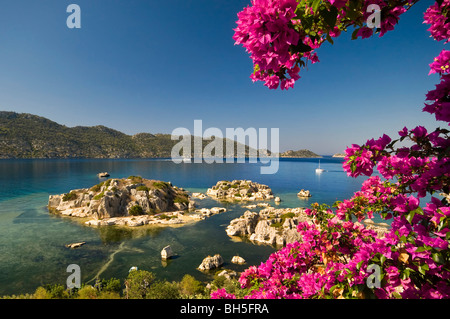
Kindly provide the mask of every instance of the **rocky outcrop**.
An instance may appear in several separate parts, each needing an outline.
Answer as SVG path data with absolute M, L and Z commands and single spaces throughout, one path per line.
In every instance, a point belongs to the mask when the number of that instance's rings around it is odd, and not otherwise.
M 215 215 L 221 213 L 226 212 L 226 208 L 220 207 L 214 207 L 210 208 L 204 208 L 196 210 L 194 211 L 200 215 L 198 218 L 201 219 Z
M 126 179 L 110 179 L 88 189 L 81 189 L 73 190 L 66 194 L 58 195 L 50 195 L 48 203 L 48 208 L 50 212 L 72 217 L 91 218 L 92 220 L 87 222 L 88 225 L 120 225 L 137 226 L 160 220 L 169 223 L 181 223 L 183 212 L 188 210 L 190 201 L 187 193 L 165 182 L 144 179 L 140 177 L 131 176 Z
M 239 264 L 245 264 L 246 262 L 244 258 L 239 256 L 233 256 L 232 260 L 231 261 L 232 263 Z
M 203 199 L 207 198 L 207 196 L 206 195 L 202 193 L 195 192 L 190 195 L 194 198 Z
M 297 230 L 297 226 L 299 222 L 310 220 L 302 208 L 294 208 L 276 209 L 272 207 L 262 209 L 259 213 L 247 211 L 240 217 L 231 221 L 225 232 L 230 236 L 244 236 L 255 242 L 260 243 L 279 246 L 283 246 L 289 243 L 300 240 L 300 236 Z
M 227 235 L 245 237 L 256 243 L 260 243 L 277 246 L 284 246 L 289 243 L 301 241 L 301 237 L 297 229 L 299 222 L 307 222 L 312 223 L 311 218 L 306 215 L 303 208 L 289 208 L 277 209 L 273 207 L 269 207 L 262 210 L 258 213 L 248 210 L 240 217 L 232 220 L 226 229 Z M 366 219 L 363 223 L 367 229 L 374 230 L 379 238 L 384 237 L 387 232 L 389 232 L 390 226 L 385 223 L 375 223 L 370 219 Z
M 311 195 L 309 190 L 307 190 L 301 189 L 297 195 L 298 197 L 302 197 L 307 198 L 305 197 L 310 197 L 313 195 Z
M 204 259 L 198 268 L 200 270 L 205 271 L 214 269 L 220 267 L 222 264 L 223 266 L 224 261 L 221 255 L 219 254 L 217 254 L 213 256 L 209 256 Z
M 221 277 L 222 276 L 229 280 L 231 280 L 233 278 L 237 277 L 238 273 L 235 271 L 225 269 L 223 270 L 216 275 L 219 277 Z
M 226 231 L 227 235 L 232 236 L 248 236 L 254 233 L 257 224 L 259 220 L 259 214 L 255 212 L 247 211 L 240 217 L 232 220 L 228 226 L 227 225 Z
M 211 197 L 216 199 L 223 200 L 253 201 L 258 200 L 270 200 L 274 198 L 272 191 L 268 186 L 254 182 L 246 180 L 233 180 L 232 182 L 226 181 L 220 181 L 214 186 L 208 189 L 206 194 Z

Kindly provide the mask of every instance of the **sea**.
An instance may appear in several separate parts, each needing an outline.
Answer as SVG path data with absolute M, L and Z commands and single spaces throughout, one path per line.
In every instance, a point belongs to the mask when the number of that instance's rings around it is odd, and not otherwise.
M 231 238 L 224 231 L 232 219 L 238 218 L 247 210 L 242 203 L 221 203 L 209 198 L 197 201 L 198 208 L 221 206 L 227 208 L 226 212 L 183 227 L 139 227 L 132 229 L 110 226 L 97 228 L 86 226 L 73 218 L 61 217 L 49 213 L 47 207 L 49 195 L 66 193 L 74 189 L 89 188 L 103 180 L 96 175 L 101 172 L 109 172 L 111 178 L 125 178 L 132 175 L 168 182 L 192 192 L 204 192 L 221 180 L 249 180 L 268 185 L 282 201 L 278 206 L 274 201 L 268 202 L 273 206 L 282 208 L 307 207 L 316 202 L 331 205 L 336 201 L 350 198 L 360 188 L 364 178 L 350 178 L 342 169 L 343 159 L 326 156 L 320 159 L 320 166 L 326 171 L 317 175 L 315 171 L 319 164 L 319 158 L 292 159 L 281 158 L 278 173 L 271 175 L 261 175 L 261 163 L 186 163 L 176 164 L 169 159 L 145 160 L 101 159 L 82 159 L 60 160 L 53 159 L 31 160 L 0 160 L 0 296 L 18 294 L 33 293 L 37 287 L 52 284 L 66 285 L 67 278 L 73 272 L 68 272 L 68 266 L 74 264 L 80 267 L 82 284 L 94 284 L 96 278 L 117 278 L 123 282 L 132 267 L 152 272 L 160 280 L 179 281 L 186 273 L 205 283 L 212 280 L 214 272 L 205 273 L 196 269 L 205 257 L 220 254 L 225 261 L 224 268 L 240 272 L 252 265 L 258 265 L 266 260 L 278 248 L 268 245 L 255 244 L 243 238 Z M 162 261 L 160 251 L 169 244 L 176 256 L 167 261 Z M 296 195 L 301 189 L 309 190 L 313 196 L 303 200 Z M 232 264 L 231 260 L 236 254 L 247 260 L 245 265 Z M 65 245 L 77 242 L 87 243 L 77 249 L 69 249 Z

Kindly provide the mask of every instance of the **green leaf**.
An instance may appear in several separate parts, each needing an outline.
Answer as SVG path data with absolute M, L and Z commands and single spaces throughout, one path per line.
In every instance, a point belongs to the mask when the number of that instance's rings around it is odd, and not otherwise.
M 418 247 L 415 252 L 421 252 L 429 250 L 427 247 Z
M 432 258 L 436 263 L 443 264 L 445 263 L 445 261 L 441 253 L 434 253 L 433 255 L 432 253 Z
M 334 44 L 334 41 L 333 41 L 331 36 L 328 34 L 327 34 L 326 38 L 328 42 L 331 42 L 329 43 Z
M 418 265 L 418 269 L 421 274 L 425 275 L 427 273 L 425 272 L 429 270 L 429 266 L 426 264 L 424 264 L 419 266 Z
M 312 7 L 312 8 L 314 12 L 315 13 L 316 13 L 321 2 L 321 0 L 313 0 Z
M 410 277 L 410 269 L 408 268 L 404 270 L 403 273 L 402 279 L 405 280 Z
M 305 30 L 310 29 L 313 25 L 313 17 L 311 16 L 302 16 L 301 18 L 300 16 L 301 23 Z
M 356 267 L 358 270 L 359 270 L 364 262 L 365 261 L 362 261 L 358 263 Z
M 302 53 L 311 51 L 312 49 L 311 47 L 305 44 L 300 41 L 299 42 L 295 48 L 296 52 L 298 52 Z
M 412 224 L 412 221 L 415 215 L 415 211 L 411 211 L 406 217 L 407 221 L 411 224 Z
M 320 10 L 320 14 L 324 19 L 324 20 L 326 23 L 330 28 L 334 28 L 334 27 L 336 23 L 338 14 L 338 10 L 336 7 L 332 6 L 331 5 L 330 11 L 329 11 L 325 9 Z
M 358 28 L 354 30 L 351 37 L 352 40 L 356 40 L 357 38 L 357 34 L 360 29 L 361 28 Z

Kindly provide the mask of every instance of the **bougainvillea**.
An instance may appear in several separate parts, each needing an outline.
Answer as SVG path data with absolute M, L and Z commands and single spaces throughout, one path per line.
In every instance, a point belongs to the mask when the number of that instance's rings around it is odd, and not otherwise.
M 387 32 L 394 29 L 401 15 L 419 0 L 393 0 L 389 1 L 377 0 L 362 0 L 358 1 L 342 0 L 252 0 L 251 5 L 238 14 L 237 26 L 233 37 L 235 44 L 244 46 L 254 63 L 254 72 L 250 76 L 253 81 L 262 81 L 271 89 L 281 88 L 282 90 L 292 88 L 296 81 L 300 79 L 299 71 L 309 63 L 313 64 L 319 61 L 316 51 L 326 41 L 333 43 L 333 38 L 337 37 L 350 27 L 356 27 L 351 37 L 355 39 L 359 37 L 366 38 L 376 33 L 381 37 Z M 377 5 L 380 10 L 381 24 L 375 28 L 368 28 L 367 23 L 374 11 L 369 9 L 371 5 Z M 434 16 L 430 13 L 430 20 L 435 21 Z
M 252 266 L 242 273 L 239 281 L 246 298 L 423 298 L 431 299 L 450 298 L 450 157 L 449 130 L 439 128 L 430 133 L 423 125 L 410 129 L 403 127 L 395 140 L 385 134 L 378 139 L 370 139 L 363 145 L 353 145 L 347 149 L 343 167 L 350 177 L 364 176 L 368 177 L 352 198 L 334 204 L 334 210 L 325 205 L 314 204 L 306 212 L 313 222 L 303 222 L 298 225 L 301 241 L 290 244 L 271 255 L 267 261 L 258 266 Z M 300 68 L 306 66 L 306 60 L 317 62 L 315 50 L 326 40 L 330 41 L 351 26 L 355 27 L 353 38 L 372 36 L 375 30 L 381 36 L 394 28 L 399 18 L 415 1 L 391 1 L 303 0 L 299 1 L 253 0 L 251 5 L 240 14 L 235 40 L 246 47 L 255 63 L 254 80 L 264 80 L 269 88 L 290 88 L 297 79 Z M 450 123 L 450 51 L 443 50 L 430 65 L 430 74 L 439 73 L 441 81 L 427 96 L 424 111 L 435 115 L 436 120 Z M 449 0 L 439 0 L 425 11 L 424 22 L 431 25 L 429 30 L 436 41 L 450 40 Z M 390 222 L 390 229 L 381 235 L 365 227 L 359 221 L 377 215 Z M 366 9 L 369 4 L 379 4 L 382 15 L 380 28 L 373 30 L 363 24 L 369 14 Z M 224 289 L 212 293 L 211 298 L 235 298 Z M 378 284 L 368 284 L 373 278 L 373 265 L 379 270 Z

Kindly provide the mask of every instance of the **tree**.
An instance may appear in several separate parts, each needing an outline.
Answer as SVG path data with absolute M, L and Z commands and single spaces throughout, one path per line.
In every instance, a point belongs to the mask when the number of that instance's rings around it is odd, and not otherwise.
M 153 273 L 143 270 L 132 270 L 125 281 L 125 295 L 126 299 L 145 299 L 150 291 L 151 285 L 155 279 L 155 277 Z
M 399 137 L 393 141 L 388 135 L 369 140 L 363 145 L 354 145 L 347 149 L 343 169 L 352 177 L 363 175 L 369 177 L 351 199 L 335 203 L 335 211 L 325 205 L 314 204 L 307 211 L 314 223 L 299 223 L 298 230 L 303 241 L 290 244 L 270 256 L 266 262 L 257 267 L 251 266 L 240 277 L 241 288 L 246 289 L 250 298 L 450 298 L 450 209 L 449 205 L 450 155 L 449 130 L 440 128 L 430 133 L 422 125 L 412 129 L 404 128 L 398 132 Z M 319 62 L 315 51 L 325 41 L 333 42 L 333 38 L 353 26 L 353 38 L 367 38 L 375 33 L 382 37 L 386 32 L 393 30 L 399 19 L 416 1 L 382 0 L 253 0 L 251 5 L 240 13 L 234 39 L 248 50 L 254 62 L 254 72 L 251 77 L 255 81 L 262 80 L 270 89 L 289 89 L 300 78 L 298 74 L 308 61 L 312 63 Z M 430 65 L 430 73 L 440 73 L 441 82 L 425 96 L 429 102 L 422 110 L 435 115 L 437 121 L 450 122 L 450 51 L 443 50 Z M 450 20 L 447 16 L 450 8 L 450 0 L 438 0 L 425 11 L 424 22 L 431 25 L 429 30 L 435 41 L 450 40 Z M 373 218 L 374 213 L 391 222 L 391 229 L 381 236 L 357 222 L 365 218 Z M 367 21 L 373 12 L 367 8 L 374 3 L 380 7 L 381 21 L 379 28 L 372 29 L 367 26 Z M 211 298 L 235 298 L 222 288 L 212 293 Z M 397 147 L 398 142 L 410 141 L 411 147 Z M 383 178 L 373 174 L 376 168 Z M 442 194 L 444 198 L 438 198 L 435 194 Z

